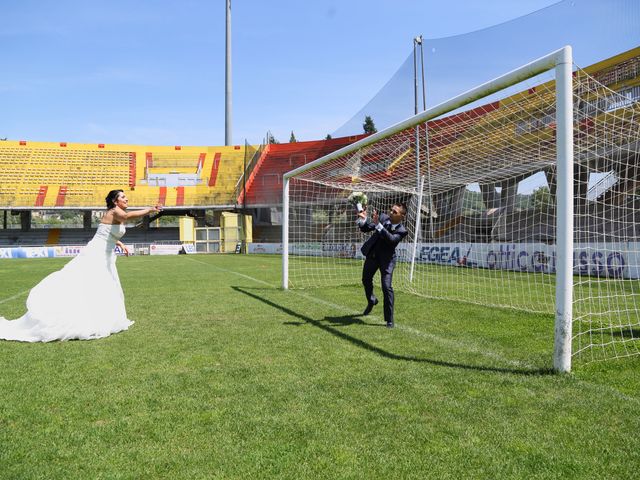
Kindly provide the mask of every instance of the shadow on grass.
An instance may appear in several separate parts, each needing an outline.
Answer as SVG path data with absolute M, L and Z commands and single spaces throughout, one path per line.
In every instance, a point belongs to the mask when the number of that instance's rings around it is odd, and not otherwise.
M 640 340 L 640 329 L 632 328 L 623 328 L 619 330 L 613 330 L 612 333 L 613 336 L 622 338 L 623 339 L 636 340 Z
M 344 315 L 346 316 L 332 317 L 325 317 L 323 321 L 327 322 L 328 326 L 332 326 L 336 327 L 341 326 L 347 326 L 355 324 L 366 326 L 377 327 L 384 327 L 384 324 L 373 324 L 365 322 L 357 315 Z M 309 319 L 305 317 L 303 322 L 284 322 L 285 325 L 300 326 L 305 325 L 309 323 Z M 242 293 L 248 293 L 247 291 Z M 287 310 L 288 314 L 290 312 Z
M 281 305 L 250 291 L 245 287 L 231 287 L 238 292 L 253 298 L 296 318 L 302 322 L 284 322 L 285 325 L 300 326 L 307 324 L 312 325 L 325 331 L 354 345 L 389 359 L 393 360 L 424 363 L 439 366 L 471 370 L 505 373 L 523 375 L 542 375 L 553 374 L 552 369 L 544 368 L 536 369 L 504 368 L 461 364 L 411 356 L 405 356 L 390 352 L 345 333 L 335 327 L 324 322 L 332 321 L 339 325 L 360 324 L 370 326 L 374 326 L 363 321 L 356 316 L 328 317 L 321 321 L 313 319 L 303 314 Z
M 361 315 L 348 315 L 333 317 L 328 316 L 323 319 L 331 326 L 347 326 L 355 324 L 364 326 L 375 327 L 382 327 L 386 328 L 386 325 L 383 323 L 370 323 L 363 321 Z

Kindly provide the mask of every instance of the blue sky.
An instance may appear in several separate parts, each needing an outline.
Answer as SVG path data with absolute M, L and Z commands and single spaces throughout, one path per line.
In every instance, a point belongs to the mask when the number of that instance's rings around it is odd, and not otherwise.
M 3 50 L 0 98 L 4 110 L 0 122 L 0 137 L 15 140 L 172 145 L 224 145 L 224 82 L 225 0 L 24 0 L 20 1 L 0 0 L 3 14 L 0 31 Z M 464 0 L 444 2 L 440 0 L 270 0 L 232 0 L 233 66 L 233 143 L 260 143 L 268 130 L 285 143 L 293 129 L 298 140 L 317 140 L 336 130 L 361 109 L 386 83 L 411 52 L 413 36 L 421 34 L 428 38 L 455 36 L 501 23 L 554 4 L 556 0 Z

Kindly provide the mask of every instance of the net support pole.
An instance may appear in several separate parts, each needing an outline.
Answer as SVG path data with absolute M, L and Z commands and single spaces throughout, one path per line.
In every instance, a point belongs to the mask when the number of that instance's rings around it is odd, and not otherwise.
M 420 188 L 420 145 L 419 124 L 415 128 L 415 164 L 416 180 L 417 178 L 416 185 L 416 189 Z
M 286 176 L 283 176 L 283 201 L 282 224 L 282 249 L 283 253 L 282 258 L 282 288 L 286 290 L 288 287 L 288 268 L 289 260 L 288 256 L 289 248 L 289 186 L 290 178 Z
M 556 306 L 554 340 L 554 370 L 558 372 L 569 372 L 571 367 L 572 315 L 573 281 L 573 171 L 573 100 L 572 77 L 572 51 L 569 45 L 559 51 L 556 67 L 556 121 L 557 171 L 557 191 L 556 258 Z
M 418 197 L 417 205 L 414 238 L 412 247 L 411 262 L 409 278 L 409 282 L 412 283 L 413 279 L 415 265 L 416 259 L 417 245 L 420 238 L 421 224 L 421 212 L 425 178 L 426 177 L 422 176 L 419 182 Z
M 425 122 L 425 150 L 427 177 L 428 199 L 428 216 L 430 235 L 429 240 L 433 241 L 435 237 L 434 228 L 434 224 L 433 220 L 434 216 L 433 212 L 434 208 L 434 204 L 432 192 L 431 179 L 430 151 L 429 146 L 429 131 L 428 124 L 429 123 Z M 424 181 L 422 185 L 422 189 L 424 189 Z
M 417 60 L 417 46 L 422 44 L 422 37 L 420 36 L 414 38 L 413 45 L 414 78 L 414 114 L 418 115 L 418 83 Z M 416 179 L 416 188 L 419 188 L 420 184 L 420 146 L 419 123 L 415 127 L 415 157 Z

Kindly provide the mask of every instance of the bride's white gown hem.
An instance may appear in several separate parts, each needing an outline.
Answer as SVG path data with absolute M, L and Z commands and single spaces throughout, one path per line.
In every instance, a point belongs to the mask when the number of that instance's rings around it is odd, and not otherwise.
M 80 253 L 61 269 L 47 276 L 30 291 L 27 301 L 27 313 L 17 320 L 10 320 L 0 317 L 0 339 L 28 342 L 46 342 L 60 340 L 80 339 L 85 340 L 105 337 L 128 328 L 133 322 L 127 318 L 123 293 L 116 267 L 115 243 L 125 234 L 124 224 L 116 225 L 99 224 L 96 234 Z

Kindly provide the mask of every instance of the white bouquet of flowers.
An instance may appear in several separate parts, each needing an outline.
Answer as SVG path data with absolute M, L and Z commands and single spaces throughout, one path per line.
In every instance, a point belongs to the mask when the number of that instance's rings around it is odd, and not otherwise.
M 359 212 L 363 211 L 363 207 L 366 207 L 367 203 L 367 195 L 362 192 L 357 192 L 355 191 L 350 194 L 348 198 L 348 202 L 356 206 L 357 211 Z

